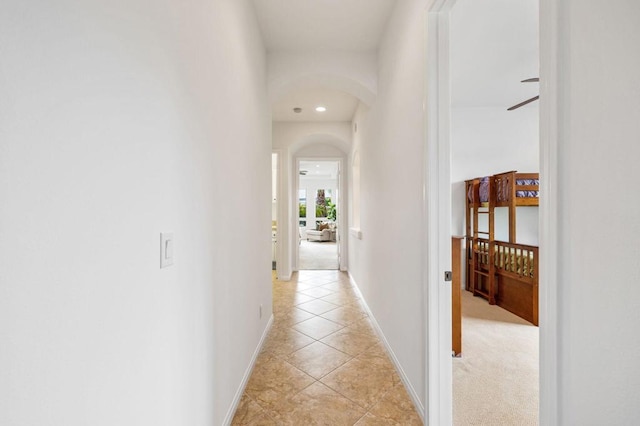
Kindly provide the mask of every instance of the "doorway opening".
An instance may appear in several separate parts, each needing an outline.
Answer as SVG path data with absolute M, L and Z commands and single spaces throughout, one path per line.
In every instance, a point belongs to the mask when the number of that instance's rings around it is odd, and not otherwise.
M 450 139 L 452 206 L 451 234 L 465 236 L 462 299 L 462 355 L 453 360 L 453 424 L 465 424 L 472 420 L 487 423 L 508 419 L 510 424 L 538 424 L 539 392 L 538 268 L 538 211 L 540 158 L 538 103 L 520 103 L 538 95 L 539 58 L 538 45 L 538 0 L 507 2 L 499 0 L 457 0 L 450 11 L 450 65 L 451 87 L 450 110 Z M 504 187 L 514 192 L 505 198 L 499 189 Z M 479 392 L 484 395 L 481 403 L 474 403 Z M 527 186 L 528 191 L 519 190 L 519 182 Z
M 538 0 L 528 0 L 509 4 L 496 0 L 445 0 L 435 3 L 428 15 L 429 38 L 428 117 L 432 124 L 428 138 L 428 164 L 431 170 L 426 181 L 431 191 L 426 206 L 438 220 L 429 220 L 429 229 L 450 229 L 452 235 L 468 235 L 466 206 L 469 195 L 464 181 L 496 176 L 509 171 L 538 173 L 541 168 L 538 103 L 522 103 L 520 108 L 506 111 L 510 107 L 537 94 L 540 56 L 538 49 Z M 465 344 L 465 322 L 462 327 L 462 359 L 451 359 L 451 346 L 440 347 L 430 364 L 429 395 L 441 410 L 433 415 L 434 419 L 444 419 L 455 424 L 464 424 L 470 416 L 476 421 L 484 415 L 493 416 L 493 422 L 505 410 L 520 410 L 526 418 L 509 418 L 512 424 L 538 424 L 540 362 L 537 327 L 480 297 L 475 297 L 463 287 L 463 313 L 471 317 L 478 342 L 488 342 L 499 347 L 489 361 L 499 362 L 490 380 L 503 376 L 509 383 L 497 384 L 485 381 L 483 365 L 474 357 L 472 348 Z M 518 211 L 487 211 L 480 221 L 474 218 L 471 235 L 475 242 L 473 227 L 482 228 L 494 243 L 471 253 L 483 253 L 491 260 L 498 241 L 505 240 L 504 246 L 530 245 L 537 254 L 539 220 L 537 207 L 518 207 Z M 436 342 L 431 333 L 445 343 L 451 335 L 451 295 L 439 291 L 441 284 L 437 276 L 451 260 L 450 237 L 431 232 L 440 238 L 427 250 L 438 255 L 429 258 L 432 266 L 427 281 L 427 293 L 439 299 L 430 318 L 440 320 L 429 331 L 430 347 Z M 486 261 L 488 271 L 478 279 L 488 299 L 494 303 L 499 295 L 484 285 L 493 282 L 494 270 L 509 263 L 508 257 L 502 264 Z M 532 336 L 510 338 L 505 335 L 521 326 Z M 528 268 L 513 272 L 514 278 L 522 280 L 533 268 Z M 462 264 L 453 266 L 468 274 L 467 258 L 462 256 Z M 529 262 L 529 253 L 525 256 L 518 252 L 512 258 Z M 502 399 L 488 393 L 486 389 L 500 389 Z M 510 342 L 516 340 L 526 346 L 515 351 Z M 478 372 L 477 378 L 463 377 Z M 446 349 L 450 352 L 443 355 L 439 349 Z M 492 424 L 491 417 L 481 420 Z M 517 216 L 517 234 L 515 222 L 510 219 Z M 520 380 L 510 380 L 520 374 Z M 467 327 L 467 338 L 472 327 Z M 453 405 L 453 418 L 449 417 Z
M 299 242 L 298 253 L 298 270 L 340 270 L 340 237 L 339 233 L 340 187 L 340 160 L 326 160 L 306 159 L 298 161 L 297 210 L 298 238 Z

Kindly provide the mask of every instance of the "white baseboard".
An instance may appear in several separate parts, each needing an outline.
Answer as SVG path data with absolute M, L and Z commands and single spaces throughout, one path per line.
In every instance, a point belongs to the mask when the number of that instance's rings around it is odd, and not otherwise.
M 292 276 L 292 273 L 287 274 L 289 275 L 278 276 L 277 279 L 280 281 L 290 281 Z
M 349 228 L 349 234 L 360 240 L 362 239 L 362 232 L 360 228 L 353 228 Z
M 245 389 L 254 367 L 259 354 L 274 321 L 274 316 L 272 314 L 251 359 L 240 385 L 235 395 L 230 408 L 223 422 L 223 425 L 228 426 L 230 425 L 232 421 Z
M 278 280 L 283 281 L 290 281 L 293 274 L 293 270 L 291 269 L 286 270 L 288 271 L 283 271 L 276 268 L 276 275 Z
M 356 281 L 349 271 L 350 279 L 354 285 L 356 291 L 363 303 L 365 309 L 379 338 L 383 343 L 389 356 L 399 375 L 407 391 L 413 402 L 415 407 L 423 422 L 425 418 L 425 409 L 422 401 L 410 382 L 399 361 L 392 349 L 382 330 L 370 309 L 358 286 Z

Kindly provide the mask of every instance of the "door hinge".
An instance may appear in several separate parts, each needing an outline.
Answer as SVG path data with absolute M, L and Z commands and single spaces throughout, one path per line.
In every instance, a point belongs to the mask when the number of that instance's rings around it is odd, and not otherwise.
M 444 274 L 444 280 L 447 281 L 452 281 L 452 271 L 445 271 Z

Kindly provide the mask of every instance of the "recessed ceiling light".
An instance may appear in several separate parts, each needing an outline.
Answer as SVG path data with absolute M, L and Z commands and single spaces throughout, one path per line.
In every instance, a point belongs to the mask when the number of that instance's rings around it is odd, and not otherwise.
M 318 106 L 314 109 L 318 112 L 324 112 L 326 111 L 326 107 L 322 106 Z

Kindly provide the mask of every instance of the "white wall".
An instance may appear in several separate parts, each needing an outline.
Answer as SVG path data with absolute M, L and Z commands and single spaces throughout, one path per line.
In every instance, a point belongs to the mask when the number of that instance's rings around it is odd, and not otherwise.
M 451 103 L 457 107 L 484 107 L 488 106 L 506 108 L 538 94 L 538 83 L 520 83 L 524 78 L 539 77 L 539 0 L 455 0 L 450 15 L 450 41 L 451 45 L 450 60 L 452 84 L 451 89 Z
M 306 146 L 319 143 L 329 144 L 343 151 L 349 152 L 351 144 L 351 127 L 349 122 L 273 122 L 272 129 L 273 134 L 272 139 L 274 148 L 287 149 L 292 152 L 297 151 Z
M 354 120 L 358 125 L 357 139 L 354 144 L 360 155 L 360 218 L 361 240 L 350 234 L 349 243 L 350 270 L 387 339 L 414 393 L 420 400 L 424 400 L 425 372 L 424 335 L 422 297 L 422 265 L 424 260 L 421 243 L 423 233 L 422 188 L 424 140 L 425 127 L 423 106 L 425 73 L 424 60 L 425 43 L 424 36 L 424 1 L 397 2 L 379 52 L 378 73 L 378 97 L 369 110 L 359 109 Z
M 348 170 L 349 180 L 349 192 L 351 195 L 349 210 L 349 216 L 352 227 L 359 228 L 360 224 L 360 212 L 361 196 L 360 172 L 361 156 L 360 151 L 363 143 L 362 134 L 363 126 L 366 126 L 369 109 L 360 101 L 355 112 L 351 127 L 352 137 L 352 148 Z
M 637 423 L 640 412 L 640 366 L 635 355 L 640 349 L 640 269 L 638 265 L 640 250 L 636 236 L 640 234 L 640 204 L 634 184 L 640 180 L 640 144 L 640 86 L 637 79 L 640 74 L 640 3 L 631 1 L 591 2 L 568 0 L 559 6 L 559 59 L 557 87 L 560 91 L 557 115 L 559 152 L 550 159 L 557 162 L 559 195 L 549 203 L 557 203 L 559 242 L 558 271 L 559 359 L 543 360 L 543 371 L 558 367 L 560 425 L 625 425 Z M 543 16 L 549 37 L 556 22 Z M 554 2 L 545 1 L 540 5 L 543 11 L 551 10 Z M 545 49 L 542 56 L 542 69 L 546 70 L 545 55 L 553 53 Z M 541 337 L 548 331 L 543 322 Z M 542 117 L 549 111 L 541 109 Z
M 295 158 L 316 158 L 320 159 L 335 158 L 343 158 L 346 154 L 338 148 L 329 140 L 329 143 L 321 142 L 316 142 L 311 145 L 305 146 L 296 151 L 292 152 Z
M 537 103 L 510 112 L 503 108 L 488 107 L 480 108 L 452 108 L 451 123 L 451 170 L 452 192 L 452 235 L 465 235 L 465 204 L 464 181 L 471 178 L 490 175 L 511 170 L 523 172 L 539 172 L 539 146 L 538 107 Z M 538 207 L 519 207 L 517 211 L 517 243 L 538 245 Z M 497 208 L 496 213 L 496 238 L 508 241 L 508 213 L 506 208 Z
M 507 111 L 508 107 L 539 94 L 539 83 L 520 83 L 526 78 L 539 76 L 539 21 L 538 0 L 456 0 L 450 15 L 451 100 L 452 104 L 451 121 L 452 234 L 465 235 L 465 205 L 464 180 L 512 170 L 523 172 L 539 172 L 539 161 L 538 101 L 513 111 Z M 538 245 L 538 207 L 517 208 L 517 242 Z M 508 213 L 506 208 L 498 208 L 496 212 L 496 238 L 508 241 Z
M 376 60 L 377 56 L 375 52 L 366 53 L 362 52 L 332 51 L 312 51 L 303 53 L 279 52 L 269 52 L 268 57 L 269 95 L 271 100 L 275 101 L 288 92 L 299 88 L 310 87 L 326 87 L 345 92 L 357 97 L 368 104 L 374 101 L 377 88 Z
M 284 202 L 279 204 L 279 219 L 278 237 L 280 260 L 277 265 L 277 274 L 280 279 L 289 279 L 293 271 L 295 257 L 298 238 L 298 225 L 296 208 L 298 195 L 295 191 L 298 173 L 295 169 L 295 157 L 306 158 L 346 158 L 351 146 L 351 124 L 347 122 L 272 122 L 272 143 L 274 149 L 281 153 L 282 166 L 279 171 L 281 180 L 280 185 L 282 200 L 293 200 L 293 202 Z M 346 257 L 341 258 L 346 261 Z
M 228 410 L 270 315 L 269 160 L 270 147 L 266 97 L 265 56 L 251 5 L 246 1 L 194 1 L 186 3 L 144 0 L 31 2 L 4 0 L 0 7 L 0 199 L 0 366 L 0 425 L 220 425 Z M 175 232 L 175 265 L 159 270 L 159 232 Z M 265 316 L 258 318 L 258 304 L 264 304 Z

